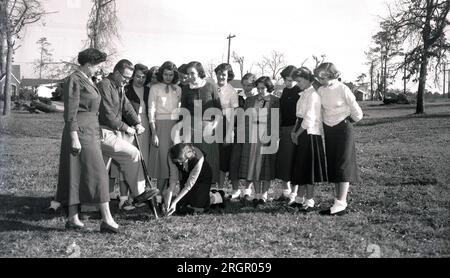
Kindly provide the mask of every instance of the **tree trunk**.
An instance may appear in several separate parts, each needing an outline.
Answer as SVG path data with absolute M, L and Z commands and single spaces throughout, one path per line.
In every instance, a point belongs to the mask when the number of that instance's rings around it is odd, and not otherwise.
M 11 78 L 12 72 L 11 74 L 12 68 L 12 67 L 13 46 L 8 46 L 12 44 L 8 43 L 7 53 L 6 62 L 6 72 L 4 88 L 4 98 L 3 115 L 8 115 L 10 114 L 11 106 Z
M 374 67 L 374 63 L 372 60 L 370 70 L 370 84 L 371 98 L 372 102 L 374 99 L 373 82 Z
M 427 51 L 424 46 L 424 49 L 422 55 L 422 59 L 420 71 L 419 82 L 417 98 L 416 114 L 420 114 L 424 113 L 424 98 L 425 88 L 427 76 L 427 70 L 428 62 Z
M 0 76 L 2 76 L 6 71 L 6 42 L 4 38 L 0 35 Z

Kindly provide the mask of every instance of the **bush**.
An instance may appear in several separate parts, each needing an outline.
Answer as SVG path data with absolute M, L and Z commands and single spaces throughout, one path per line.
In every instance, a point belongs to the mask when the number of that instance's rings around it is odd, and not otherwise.
M 28 101 L 32 100 L 36 98 L 36 92 L 35 94 L 34 90 L 28 89 L 23 89 L 19 90 L 19 99 L 24 100 L 28 100 Z
M 384 97 L 383 98 L 383 103 L 387 105 L 390 104 L 394 104 L 398 102 L 398 96 L 396 94 L 392 93 L 386 93 Z

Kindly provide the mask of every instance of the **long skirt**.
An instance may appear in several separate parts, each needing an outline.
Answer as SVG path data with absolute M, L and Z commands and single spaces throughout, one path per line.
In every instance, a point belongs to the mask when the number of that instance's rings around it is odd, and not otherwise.
M 220 169 L 220 171 L 225 172 L 229 172 L 230 170 L 230 164 L 232 148 L 232 143 L 225 144 L 223 143 L 218 143 L 220 163 L 219 161 Z M 222 121 L 223 131 L 223 140 L 225 143 L 227 131 L 226 122 L 227 124 L 226 117 L 224 116 Z
M 70 131 L 65 126 L 62 137 L 58 182 L 56 196 L 56 200 L 64 205 L 72 206 L 82 204 L 96 204 L 109 202 L 109 184 L 108 177 L 102 154 L 100 143 L 100 131 L 97 114 L 88 112 L 77 113 L 77 119 L 79 127 L 78 135 L 81 146 L 81 152 L 76 156 L 71 153 L 71 144 Z
M 326 161 L 325 156 L 322 136 L 318 135 L 310 135 L 305 131 L 298 137 L 298 144 L 295 149 L 294 157 L 294 161 L 291 178 L 292 183 L 299 185 L 313 184 L 327 181 Z
M 275 177 L 275 164 L 276 154 L 263 154 L 263 146 L 258 137 L 258 141 L 255 143 L 244 143 L 242 147 L 242 151 L 239 174 L 240 178 L 249 181 L 272 181 Z M 264 125 L 260 124 L 258 128 L 268 128 Z M 256 132 L 257 128 L 253 131 Z
M 174 145 L 173 141 L 171 137 L 171 133 L 172 129 L 177 122 L 172 120 L 156 120 L 155 124 L 156 126 L 156 132 L 159 139 L 159 146 L 157 147 L 151 144 L 150 148 L 149 163 L 149 173 L 152 178 L 161 179 L 169 179 L 169 170 L 168 157 L 169 149 Z
M 276 156 L 275 171 L 275 178 L 279 179 L 285 182 L 290 181 L 293 164 L 294 159 L 294 155 L 296 147 L 291 138 L 291 133 L 294 127 L 295 126 L 288 126 L 286 127 L 281 127 L 280 132 L 280 137 L 279 148 Z
M 324 124 L 325 144 L 328 177 L 328 181 L 333 183 L 346 182 L 359 182 L 361 181 L 356 161 L 356 153 L 354 137 L 354 129 L 352 124 L 347 119 L 335 126 L 331 127 Z

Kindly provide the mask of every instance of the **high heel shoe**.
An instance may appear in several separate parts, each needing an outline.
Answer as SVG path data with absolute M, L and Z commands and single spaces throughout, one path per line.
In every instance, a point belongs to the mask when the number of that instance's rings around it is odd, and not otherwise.
M 117 228 L 115 228 L 104 222 L 102 222 L 100 226 L 100 233 L 111 233 L 115 234 L 119 233 L 119 229 Z

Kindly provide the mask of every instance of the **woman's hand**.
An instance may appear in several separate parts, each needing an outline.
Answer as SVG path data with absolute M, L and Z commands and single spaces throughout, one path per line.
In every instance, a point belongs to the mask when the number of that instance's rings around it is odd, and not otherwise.
M 71 146 L 71 151 L 74 156 L 76 156 L 80 154 L 81 152 L 81 144 L 78 138 L 74 138 L 70 141 L 72 141 Z
M 157 147 L 159 147 L 159 139 L 157 135 L 155 134 L 153 135 L 152 136 L 152 144 Z
M 71 146 L 71 153 L 75 156 L 79 155 L 81 152 L 81 143 L 80 143 L 77 131 L 72 131 L 70 132 Z
M 172 202 L 170 205 L 170 206 L 167 212 L 167 216 L 169 216 L 173 214 L 176 210 L 176 208 L 177 202 Z
M 296 132 L 291 132 L 291 138 L 292 142 L 296 145 L 298 144 L 298 136 Z

